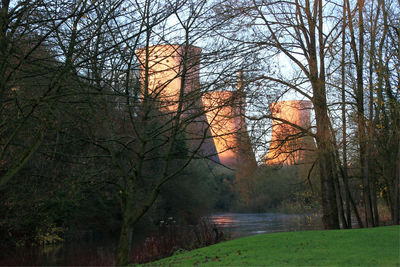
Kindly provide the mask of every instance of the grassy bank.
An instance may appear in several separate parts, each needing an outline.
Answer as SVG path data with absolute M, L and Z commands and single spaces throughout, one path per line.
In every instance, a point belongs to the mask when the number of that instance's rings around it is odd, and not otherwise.
M 368 229 L 312 231 L 266 234 L 238 239 L 184 253 L 155 262 L 144 265 L 147 266 L 167 266 L 171 265 L 188 266 L 198 265 L 205 266 L 299 266 L 303 265 L 316 266 L 400 266 L 400 226 L 389 226 Z

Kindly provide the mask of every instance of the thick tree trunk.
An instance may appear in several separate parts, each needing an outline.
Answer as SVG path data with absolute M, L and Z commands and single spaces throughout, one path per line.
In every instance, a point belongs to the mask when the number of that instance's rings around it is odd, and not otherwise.
M 118 247 L 117 251 L 116 266 L 125 266 L 129 264 L 130 260 L 129 260 L 131 244 L 132 242 L 132 232 L 133 228 L 129 223 L 127 219 L 128 218 L 123 218 L 123 221 L 121 229 Z
M 325 229 L 339 229 L 338 211 L 337 208 L 335 189 L 333 179 L 334 179 L 332 171 L 332 167 L 330 161 L 330 153 L 325 151 L 320 154 L 320 163 L 319 165 L 320 169 L 321 191 L 322 203 L 323 215 L 322 219 Z
M 315 112 L 317 128 L 317 133 L 316 135 L 319 160 L 323 217 L 322 219 L 325 229 L 339 229 L 339 221 L 336 197 L 336 192 L 334 183 L 335 177 L 335 171 L 336 165 L 334 159 L 334 152 L 333 141 L 330 130 L 330 123 L 328 113 L 328 109 L 326 97 L 325 65 L 324 60 L 325 48 L 323 29 L 323 13 L 322 15 L 323 4 L 321 0 L 313 3 L 317 9 L 317 21 L 310 20 L 311 24 L 310 30 L 311 40 L 309 70 L 310 68 L 309 76 L 313 91 L 313 101 Z M 318 40 L 316 40 L 316 29 L 318 32 Z M 319 54 L 319 60 L 317 60 L 317 54 Z M 318 41 L 318 47 L 316 44 Z
M 317 144 L 319 160 L 319 164 L 321 188 L 321 192 L 323 216 L 322 220 L 325 229 L 339 229 L 339 223 L 335 189 L 334 180 L 334 170 L 335 166 L 331 163 L 335 162 L 332 147 L 332 143 L 329 126 L 329 118 L 327 114 L 326 95 L 324 82 L 319 80 L 313 84 L 314 100 L 314 105 L 317 127 Z
M 133 218 L 132 214 L 134 213 L 133 198 L 133 191 L 128 194 L 126 192 L 122 192 L 121 199 L 121 203 L 122 221 L 119 240 L 117 251 L 116 266 L 127 266 L 130 262 L 130 251 L 132 242 Z

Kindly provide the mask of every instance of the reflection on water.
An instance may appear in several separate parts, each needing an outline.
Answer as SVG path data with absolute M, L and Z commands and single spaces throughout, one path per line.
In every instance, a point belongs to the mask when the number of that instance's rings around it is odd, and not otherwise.
M 213 222 L 217 225 L 221 227 L 227 227 L 231 226 L 236 223 L 238 222 L 233 219 L 233 216 L 229 216 L 230 214 L 222 215 L 213 215 L 211 218 Z
M 301 215 L 295 214 L 267 213 L 219 213 L 211 216 L 210 218 L 216 225 L 221 227 L 225 232 L 230 233 L 232 238 L 254 235 L 263 233 L 284 232 L 289 231 L 312 230 L 322 229 L 323 228 L 320 216 L 316 214 Z

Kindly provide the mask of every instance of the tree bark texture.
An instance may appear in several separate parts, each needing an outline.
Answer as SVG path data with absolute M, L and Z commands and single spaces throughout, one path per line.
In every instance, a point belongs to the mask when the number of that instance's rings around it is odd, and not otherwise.
M 327 114 L 326 95 L 324 84 L 321 80 L 318 82 L 313 84 L 314 101 L 314 105 L 317 127 L 317 143 L 319 160 L 321 191 L 323 218 L 322 218 L 325 229 L 339 229 L 339 223 L 334 180 L 335 179 L 334 172 L 335 167 L 332 163 L 334 160 L 332 146 L 332 142 L 329 127 L 329 118 Z
M 123 221 L 121 227 L 119 242 L 117 251 L 116 266 L 124 266 L 128 265 L 130 261 L 129 262 L 130 251 L 132 240 L 132 232 L 133 228 L 129 223 L 126 217 L 126 215 L 124 215 Z

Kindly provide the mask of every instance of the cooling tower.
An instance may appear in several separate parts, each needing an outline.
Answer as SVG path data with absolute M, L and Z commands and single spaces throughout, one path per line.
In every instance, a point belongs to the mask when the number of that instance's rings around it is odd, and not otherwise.
M 272 136 L 269 150 L 265 158 L 267 165 L 291 165 L 303 163 L 308 159 L 315 147 L 312 137 L 304 135 L 301 130 L 289 124 L 293 124 L 309 130 L 310 125 L 311 103 L 310 101 L 291 100 L 289 101 L 283 101 L 271 104 L 270 107 L 273 119 L 272 126 Z
M 206 116 L 211 128 L 211 133 L 213 137 L 216 149 L 218 153 L 220 163 L 227 166 L 235 169 L 252 164 L 252 166 L 256 166 L 255 158 L 248 135 L 244 118 L 244 97 L 241 91 L 231 92 L 233 91 L 216 91 L 204 94 L 202 98 L 203 104 L 206 110 Z
M 199 72 L 200 64 L 201 48 L 193 46 L 173 45 L 156 45 L 148 48 L 148 59 L 146 62 L 146 49 L 144 48 L 137 50 L 140 66 L 140 73 L 142 88 L 142 96 L 148 94 L 148 99 L 151 99 L 158 108 L 164 112 L 169 112 L 173 113 L 177 111 L 180 101 L 184 100 L 184 110 L 187 110 L 193 103 L 200 88 Z M 180 97 L 180 90 L 183 86 L 184 95 Z
M 182 113 L 180 117 L 181 121 L 184 126 L 185 136 L 190 150 L 194 151 L 198 149 L 197 154 L 202 157 L 209 157 L 218 162 L 216 150 L 209 128 L 201 101 L 200 92 L 200 66 L 201 48 L 193 46 L 173 45 L 158 45 L 149 47 L 147 52 L 145 48 L 137 50 L 140 66 L 141 88 L 142 99 L 146 97 L 147 101 L 151 101 L 151 105 L 165 114 L 176 115 L 180 104 Z

